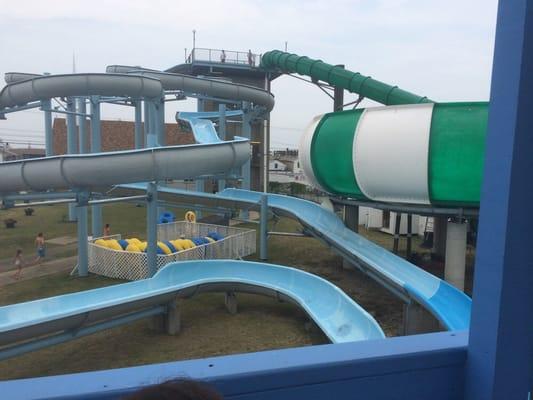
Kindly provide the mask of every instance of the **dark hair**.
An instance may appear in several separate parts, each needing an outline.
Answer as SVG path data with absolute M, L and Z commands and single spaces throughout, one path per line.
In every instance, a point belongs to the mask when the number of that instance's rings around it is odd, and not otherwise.
M 17 249 L 16 254 L 16 256 L 20 256 L 18 255 L 22 254 L 22 249 Z
M 37 236 L 40 237 L 44 236 L 43 235 L 42 231 L 41 233 L 40 231 Z
M 123 400 L 223 400 L 222 396 L 209 386 L 203 383 L 185 379 L 178 379 L 169 381 L 142 389 L 123 398 Z
M 107 223 L 105 225 L 106 229 L 108 227 L 110 227 L 110 225 L 111 224 Z

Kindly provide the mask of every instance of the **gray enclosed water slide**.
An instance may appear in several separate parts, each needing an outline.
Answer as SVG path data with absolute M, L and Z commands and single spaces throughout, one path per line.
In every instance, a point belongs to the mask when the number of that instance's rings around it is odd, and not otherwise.
M 234 140 L 213 144 L 178 146 L 119 152 L 61 156 L 4 163 L 0 164 L 0 193 L 9 193 L 26 190 L 40 191 L 72 188 L 89 190 L 98 187 L 116 184 L 169 179 L 181 179 L 210 174 L 220 174 L 242 165 L 249 158 L 249 142 L 241 137 Z M 7 73 L 5 79 L 9 84 L 0 91 L 0 110 L 54 97 L 99 95 L 110 96 L 126 96 L 151 99 L 161 96 L 163 90 L 178 90 L 241 101 L 250 101 L 271 111 L 274 103 L 273 95 L 263 90 L 249 86 L 147 70 L 141 70 L 137 67 L 114 66 L 107 69 L 117 71 L 128 71 L 128 74 L 117 73 L 57 75 L 44 76 L 21 73 Z
M 155 70 L 140 67 L 119 65 L 111 65 L 106 68 L 107 73 L 125 73 L 155 78 L 159 80 L 165 90 L 182 90 L 186 92 L 231 100 L 244 101 L 248 101 L 260 106 L 265 107 L 267 111 L 271 111 L 274 105 L 274 96 L 267 91 L 256 87 L 228 82 L 194 77 L 187 75 L 163 72 Z

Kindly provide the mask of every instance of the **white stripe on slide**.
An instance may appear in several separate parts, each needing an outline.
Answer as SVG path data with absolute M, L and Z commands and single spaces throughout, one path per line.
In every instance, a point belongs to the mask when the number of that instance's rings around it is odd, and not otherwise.
M 300 164 L 304 172 L 306 178 L 309 183 L 316 188 L 325 192 L 327 192 L 318 182 L 316 178 L 312 167 L 311 146 L 315 131 L 318 124 L 321 121 L 324 114 L 315 116 L 304 132 L 300 140 L 299 147 L 299 156 Z
M 429 142 L 433 104 L 429 104 L 390 106 L 365 109 L 356 128 L 355 138 L 353 144 L 354 170 L 357 181 L 363 193 L 369 198 L 375 201 L 421 204 L 430 204 L 428 181 L 428 164 Z

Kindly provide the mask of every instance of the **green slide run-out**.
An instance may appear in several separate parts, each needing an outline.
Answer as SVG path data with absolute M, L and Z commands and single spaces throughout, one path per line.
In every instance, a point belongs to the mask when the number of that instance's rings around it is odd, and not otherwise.
M 261 67 L 288 73 L 298 73 L 345 89 L 388 106 L 328 113 L 316 118 L 304 134 L 300 147 L 301 162 L 306 175 L 314 185 L 331 194 L 372 201 L 449 206 L 479 207 L 488 114 L 488 102 L 435 103 L 425 97 L 419 96 L 343 68 L 305 57 L 274 50 L 263 54 Z

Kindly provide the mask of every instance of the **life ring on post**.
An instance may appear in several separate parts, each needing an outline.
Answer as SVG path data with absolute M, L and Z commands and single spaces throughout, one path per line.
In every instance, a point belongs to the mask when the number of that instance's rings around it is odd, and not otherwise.
M 195 223 L 196 221 L 196 214 L 192 211 L 187 211 L 185 215 L 185 220 L 188 222 Z

